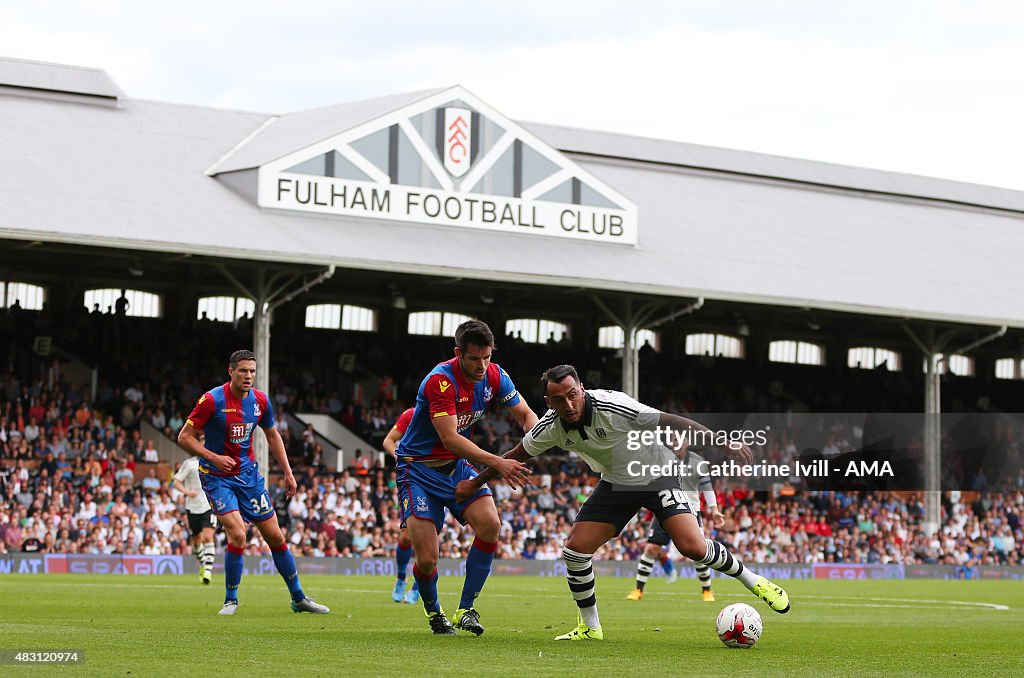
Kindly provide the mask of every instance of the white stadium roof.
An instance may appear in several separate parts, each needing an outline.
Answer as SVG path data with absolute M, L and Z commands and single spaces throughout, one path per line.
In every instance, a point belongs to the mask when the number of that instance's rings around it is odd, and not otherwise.
M 349 267 L 688 296 L 1024 328 L 1024 277 L 1018 273 L 1024 246 L 1024 192 L 665 141 L 534 124 L 521 124 L 524 130 L 636 204 L 639 222 L 637 246 L 260 208 L 247 190 L 259 166 L 442 91 L 436 90 L 281 115 L 233 111 L 128 99 L 102 71 L 0 59 L 0 237 Z M 75 97 L 36 96 L 56 88 Z

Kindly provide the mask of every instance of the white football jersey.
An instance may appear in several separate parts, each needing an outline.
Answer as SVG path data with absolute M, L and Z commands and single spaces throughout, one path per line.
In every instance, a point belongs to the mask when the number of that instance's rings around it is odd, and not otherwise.
M 635 461 L 648 465 L 664 465 L 677 459 L 675 453 L 657 441 L 646 443 L 637 435 L 630 436 L 630 432 L 655 429 L 659 424 L 660 411 L 637 401 L 623 392 L 607 390 L 587 390 L 583 416 L 577 424 L 567 424 L 550 408 L 521 442 L 530 456 L 537 456 L 555 447 L 574 452 L 588 463 L 591 469 L 602 474 L 602 479 L 617 485 L 646 485 L 652 480 L 651 476 L 627 472 L 629 463 Z
M 202 488 L 199 473 L 199 462 L 198 457 L 190 456 L 182 464 L 173 479 L 179 480 L 187 490 L 194 491 L 198 493 L 195 497 L 186 497 L 185 508 L 189 513 L 202 514 L 212 509 L 205 493 Z

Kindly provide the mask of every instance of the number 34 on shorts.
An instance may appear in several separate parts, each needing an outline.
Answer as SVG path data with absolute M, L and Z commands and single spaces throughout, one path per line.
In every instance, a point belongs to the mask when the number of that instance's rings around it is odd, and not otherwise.
M 272 508 L 270 504 L 268 496 L 266 492 L 263 492 L 258 498 L 254 497 L 250 497 L 249 500 L 253 513 L 261 514 L 270 512 Z
M 274 509 L 266 490 L 258 490 L 254 491 L 246 492 L 238 497 L 238 509 L 242 516 L 251 523 L 261 522 L 271 517 L 274 513 Z
M 254 473 L 238 476 L 221 476 L 207 475 L 201 476 L 202 484 L 217 515 L 223 515 L 237 510 L 245 520 L 253 523 L 265 520 L 274 515 L 274 508 L 265 487 L 262 476 Z

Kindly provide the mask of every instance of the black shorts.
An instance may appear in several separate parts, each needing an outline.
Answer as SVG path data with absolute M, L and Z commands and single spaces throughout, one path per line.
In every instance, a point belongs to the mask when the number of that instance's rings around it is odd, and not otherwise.
M 205 528 L 215 529 L 216 525 L 212 509 L 202 513 L 188 513 L 188 528 L 190 533 L 193 537 L 197 535 Z
M 671 541 L 670 536 L 656 517 L 652 519 L 648 534 L 647 542 L 660 546 L 668 546 Z M 699 527 L 703 528 L 701 514 L 698 510 L 695 514 Z
M 574 522 L 599 522 L 614 525 L 618 534 L 632 518 L 643 508 L 650 509 L 658 520 L 665 520 L 675 515 L 693 513 L 681 484 L 681 479 L 675 476 L 665 476 L 645 486 L 635 486 L 614 485 L 604 480 L 599 481 L 594 491 L 581 508 Z

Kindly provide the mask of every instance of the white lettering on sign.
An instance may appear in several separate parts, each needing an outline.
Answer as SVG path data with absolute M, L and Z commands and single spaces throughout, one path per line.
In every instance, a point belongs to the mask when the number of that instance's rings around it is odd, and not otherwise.
M 637 241 L 637 218 L 635 209 L 605 208 L 508 197 L 458 193 L 416 186 L 384 185 L 371 182 L 312 176 L 286 172 L 264 172 L 261 168 L 259 178 L 259 203 L 262 207 L 484 229 L 634 245 Z

